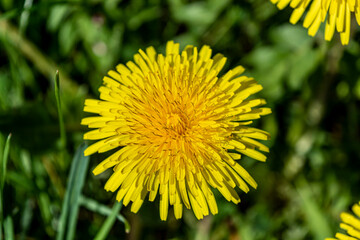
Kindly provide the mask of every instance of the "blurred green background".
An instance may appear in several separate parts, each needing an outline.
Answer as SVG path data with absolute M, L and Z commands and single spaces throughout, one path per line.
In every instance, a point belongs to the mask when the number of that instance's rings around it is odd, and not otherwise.
M 4 211 L 0 215 L 3 226 L 0 236 L 6 239 L 93 239 L 221 239 L 243 240 L 282 239 L 322 239 L 333 236 L 338 229 L 340 211 L 347 211 L 352 204 L 360 200 L 360 43 L 360 31 L 354 21 L 350 45 L 343 47 L 336 33 L 332 42 L 323 41 L 323 26 L 315 38 L 311 38 L 300 24 L 294 26 L 288 23 L 292 9 L 279 11 L 268 0 L 213 0 L 201 1 L 179 0 L 90 0 L 86 1 L 0 0 L 0 162 L 7 160 L 6 171 L 0 166 Z M 85 98 L 99 98 L 98 88 L 102 83 L 102 77 L 119 63 L 131 60 L 134 53 L 151 45 L 163 53 L 168 40 L 179 42 L 182 48 L 189 44 L 200 46 L 204 44 L 210 45 L 215 53 L 223 53 L 228 59 L 226 70 L 241 64 L 247 69 L 246 75 L 255 77 L 265 89 L 256 96 L 265 98 L 274 113 L 255 122 L 256 126 L 270 132 L 273 139 L 264 143 L 272 149 L 265 164 L 245 157 L 240 161 L 260 185 L 257 190 L 252 190 L 247 194 L 241 193 L 242 202 L 238 205 L 229 203 L 217 193 L 219 214 L 197 221 L 191 211 L 186 210 L 182 220 L 175 220 L 171 209 L 167 222 L 160 222 L 158 200 L 153 203 L 146 202 L 137 215 L 115 203 L 115 194 L 106 192 L 103 187 L 111 171 L 96 177 L 90 172 L 107 154 L 94 154 L 90 159 L 82 157 L 82 136 L 86 129 L 79 124 L 85 115 L 82 111 Z M 60 90 L 61 110 L 59 116 L 56 95 L 55 73 L 58 68 L 60 72 Z M 62 114 L 65 132 L 59 126 L 59 118 Z M 11 139 L 6 141 L 10 132 Z

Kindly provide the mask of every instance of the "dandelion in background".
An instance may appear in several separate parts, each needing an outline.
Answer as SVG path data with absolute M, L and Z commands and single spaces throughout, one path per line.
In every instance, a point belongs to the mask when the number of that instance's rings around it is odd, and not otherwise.
M 278 9 L 284 9 L 289 4 L 294 10 L 289 21 L 293 24 L 296 24 L 310 4 L 309 9 L 304 20 L 303 26 L 308 29 L 308 33 L 310 36 L 314 36 L 320 27 L 321 23 L 326 22 L 325 31 L 325 40 L 330 41 L 334 34 L 335 30 L 340 33 L 341 41 L 343 45 L 347 45 L 349 43 L 350 33 L 351 13 L 354 11 L 358 25 L 360 25 L 360 0 L 270 0 L 272 3 L 277 4 Z
M 134 55 L 134 62 L 130 61 L 126 65 L 120 64 L 103 79 L 104 85 L 99 88 L 101 100 L 86 99 L 84 110 L 101 116 L 83 118 L 82 124 L 95 129 L 85 134 L 83 139 L 100 140 L 86 149 L 85 155 L 117 149 L 117 151 L 98 165 L 93 172 L 96 176 L 109 168 L 113 168 L 113 173 L 105 185 L 105 190 L 114 192 L 118 190 L 116 198 L 126 206 L 132 200 L 131 211 L 137 213 L 148 193 L 150 202 L 154 200 L 159 192 L 160 198 L 160 219 L 167 220 L 169 204 L 174 206 L 174 214 L 177 219 L 182 217 L 183 205 L 188 209 L 192 208 L 196 217 L 200 220 L 210 212 L 216 214 L 218 209 L 211 187 L 215 188 L 228 200 L 237 204 L 241 201 L 234 187 L 238 186 L 244 193 L 249 191 L 248 184 L 254 188 L 258 185 L 245 169 L 235 161 L 244 154 L 260 161 L 265 161 L 267 157 L 258 150 L 268 152 L 268 148 L 256 140 L 269 140 L 269 133 L 249 126 L 253 120 L 272 112 L 269 108 L 254 108 L 266 104 L 264 99 L 247 99 L 253 94 L 258 92 L 263 88 L 252 78 L 241 76 L 245 68 L 239 66 L 218 77 L 227 59 L 220 53 L 211 58 L 212 50 L 207 46 L 203 46 L 199 52 L 196 47 L 188 46 L 179 54 L 179 44 L 169 41 L 166 47 L 166 55 L 159 54 L 151 47 Z
M 336 233 L 335 238 L 328 238 L 325 240 L 359 240 L 360 238 L 360 201 L 359 204 L 354 204 L 352 208 L 353 213 L 357 216 L 353 215 L 345 212 L 341 213 L 340 217 L 342 221 L 341 225 L 340 223 L 340 228 L 344 229 L 347 233 L 349 235 L 347 235 L 340 233 Z

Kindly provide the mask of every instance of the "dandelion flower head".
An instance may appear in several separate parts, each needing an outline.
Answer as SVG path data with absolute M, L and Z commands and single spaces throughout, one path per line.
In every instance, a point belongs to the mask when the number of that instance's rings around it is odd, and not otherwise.
M 322 22 L 325 22 L 325 40 L 330 41 L 334 34 L 335 30 L 340 33 L 341 43 L 346 46 L 349 43 L 351 19 L 352 11 L 355 15 L 358 25 L 360 25 L 360 0 L 270 0 L 272 3 L 277 4 L 278 9 L 284 9 L 289 4 L 294 10 L 290 18 L 291 24 L 296 24 L 309 6 L 310 6 L 303 23 L 303 27 L 308 28 L 308 34 L 313 37 L 317 32 Z
M 248 185 L 256 188 L 257 184 L 250 175 L 237 161 L 243 154 L 263 162 L 267 157 L 259 151 L 268 152 L 268 147 L 257 141 L 270 139 L 267 132 L 249 126 L 253 120 L 271 112 L 269 108 L 259 107 L 267 103 L 262 99 L 247 99 L 253 94 L 260 91 L 262 87 L 252 78 L 241 76 L 245 68 L 237 66 L 220 77 L 219 73 L 225 64 L 226 58 L 220 54 L 211 57 L 212 51 L 208 46 L 204 46 L 199 50 L 193 46 L 188 46 L 179 54 L 179 44 L 169 41 L 166 47 L 166 54 L 157 54 L 152 46 L 134 55 L 134 60 L 117 66 L 116 71 L 110 70 L 103 80 L 103 85 L 99 89 L 101 100 L 86 99 L 84 111 L 100 115 L 83 118 L 82 124 L 95 129 L 84 134 L 84 139 L 99 140 L 85 149 L 85 155 L 104 152 L 115 149 L 114 153 L 100 163 L 92 172 L 96 175 L 112 167 L 113 171 L 105 186 L 106 191 L 117 191 L 116 199 L 123 202 L 125 206 L 132 202 L 131 211 L 137 213 L 148 194 L 151 202 L 160 194 L 160 220 L 167 220 L 169 205 L 173 206 L 176 219 L 182 218 L 183 206 L 192 210 L 197 218 L 201 219 L 210 213 L 216 214 L 218 210 L 213 191 L 215 187 L 227 200 L 238 204 L 240 199 L 235 186 L 246 192 L 250 191 Z
M 335 238 L 328 238 L 325 240 L 360 240 L 360 201 L 359 204 L 354 204 L 352 208 L 352 210 L 355 215 L 355 216 L 349 213 L 343 212 L 340 216 L 342 222 L 339 227 L 347 232 L 347 234 L 340 233 L 336 233 Z

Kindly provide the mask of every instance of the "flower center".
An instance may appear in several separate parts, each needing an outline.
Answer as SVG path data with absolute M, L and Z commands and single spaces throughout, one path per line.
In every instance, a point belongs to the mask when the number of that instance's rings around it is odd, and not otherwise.
M 168 113 L 166 117 L 166 124 L 165 128 L 168 133 L 169 134 L 174 135 L 174 134 L 178 136 L 179 135 L 184 135 L 185 132 L 187 128 L 186 123 L 186 121 L 184 117 L 180 112 L 180 114 L 176 113 Z

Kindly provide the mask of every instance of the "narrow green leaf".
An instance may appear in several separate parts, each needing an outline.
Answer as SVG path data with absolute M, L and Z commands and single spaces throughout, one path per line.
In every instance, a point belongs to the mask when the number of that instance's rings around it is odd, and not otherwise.
M 39 192 L 37 201 L 38 201 L 39 206 L 41 215 L 44 222 L 49 224 L 51 221 L 51 217 L 52 217 L 49 206 L 50 206 L 51 202 L 50 201 L 49 195 L 44 191 L 40 191 L 42 192 Z
M 21 34 L 23 34 L 28 24 L 29 20 L 30 10 L 33 4 L 33 0 L 25 0 L 24 3 L 23 10 L 20 17 L 20 23 L 19 30 Z
M 10 146 L 11 132 L 8 136 L 4 146 L 3 155 L 1 159 L 0 160 L 0 177 L 1 175 L 0 182 L 0 240 L 2 240 L 2 229 L 3 225 L 5 228 L 5 223 L 3 219 L 4 219 L 3 212 L 3 197 L 4 195 L 3 191 L 5 182 L 6 174 L 6 170 L 8 157 L 9 153 Z M 5 235 L 6 233 L 6 228 L 5 230 Z
M 85 178 L 88 166 L 89 161 L 89 157 L 84 157 L 84 151 L 87 147 L 87 144 L 83 143 L 77 150 L 73 159 L 71 166 L 67 188 L 65 195 L 61 214 L 58 229 L 57 240 L 63 240 L 66 232 L 67 234 L 67 239 L 73 239 L 76 227 L 76 220 L 78 213 L 79 203 L 79 199 Z
M 80 203 L 79 205 L 79 200 L 81 193 L 85 180 L 89 162 L 89 156 L 84 157 L 84 152 L 87 147 L 87 145 L 83 144 L 78 153 L 77 151 L 77 158 L 78 166 L 76 171 L 75 180 L 70 199 L 70 204 L 71 202 L 70 209 L 68 227 L 67 235 L 66 239 L 71 240 L 69 239 L 74 239 L 78 214 Z
M 314 239 L 319 240 L 325 239 L 327 237 L 332 235 L 331 226 L 330 228 L 329 222 L 326 218 L 326 215 L 323 213 L 321 208 L 314 197 L 310 186 L 304 177 L 301 177 L 299 181 L 296 184 L 296 189 L 299 193 L 303 211 L 309 228 L 312 232 L 315 237 Z
M 122 202 L 116 202 L 113 207 L 112 210 L 111 214 L 108 216 L 98 233 L 94 239 L 97 240 L 102 240 L 107 238 L 107 236 L 111 229 L 122 206 Z
M 6 173 L 6 169 L 8 157 L 10 146 L 11 133 L 10 133 L 7 138 L 4 149 L 3 154 L 3 156 L 1 162 L 2 162 L 1 166 L 1 177 L 2 175 L 1 182 L 1 193 L 5 182 Z
M 26 235 L 27 232 L 30 226 L 33 215 L 32 199 L 28 198 L 25 203 L 25 207 L 22 214 L 21 219 L 20 225 L 21 227 L 21 232 L 20 239 L 23 240 L 25 239 Z
M 111 215 L 113 211 L 112 209 L 102 204 L 101 204 L 94 200 L 81 195 L 79 201 L 80 205 L 84 206 L 85 207 L 91 211 L 96 212 L 102 215 L 107 216 Z M 128 233 L 130 232 L 130 225 L 129 223 L 123 215 L 119 214 L 116 217 L 118 221 L 123 222 L 125 226 L 125 232 Z
M 60 89 L 60 81 L 59 72 L 60 71 L 56 70 L 55 79 L 55 94 L 57 106 L 59 122 L 60 132 L 60 148 L 63 149 L 66 147 L 66 133 L 64 123 L 63 114 L 61 106 Z
M 7 216 L 4 221 L 4 236 L 6 240 L 14 240 L 14 230 L 13 221 L 11 217 L 11 215 L 7 215 Z

